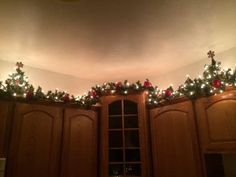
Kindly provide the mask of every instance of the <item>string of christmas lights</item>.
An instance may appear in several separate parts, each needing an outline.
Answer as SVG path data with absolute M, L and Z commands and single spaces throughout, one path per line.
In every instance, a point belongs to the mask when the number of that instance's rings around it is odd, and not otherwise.
M 22 70 L 23 66 L 21 62 L 16 62 L 16 72 L 9 74 L 9 78 L 5 80 L 5 82 L 0 81 L 0 98 L 12 99 L 17 98 L 17 99 L 32 100 L 48 101 L 53 102 L 62 102 L 66 103 L 79 105 L 79 106 L 88 108 L 100 102 L 100 96 L 116 94 L 126 95 L 132 93 L 136 93 L 145 91 L 147 94 L 147 104 L 153 106 L 159 105 L 166 102 L 179 98 L 184 97 L 191 99 L 195 99 L 199 97 L 209 96 L 214 94 L 223 93 L 228 86 L 236 88 L 236 68 L 233 70 L 229 68 L 225 70 L 221 68 L 221 63 L 216 61 L 214 58 L 215 55 L 213 51 L 208 51 L 208 57 L 211 58 L 211 65 L 205 65 L 203 75 L 193 79 L 188 76 L 184 84 L 180 85 L 178 89 L 174 91 L 173 86 L 171 86 L 164 90 L 160 89 L 156 86 L 153 86 L 151 82 L 147 78 L 142 84 L 139 80 L 135 83 L 131 84 L 126 80 L 123 82 L 108 82 L 101 85 L 97 85 L 93 87 L 86 93 L 81 96 L 74 96 L 70 94 L 65 91 L 61 91 L 57 89 L 54 91 L 49 91 L 45 94 L 40 86 L 36 89 L 28 82 L 28 78 Z

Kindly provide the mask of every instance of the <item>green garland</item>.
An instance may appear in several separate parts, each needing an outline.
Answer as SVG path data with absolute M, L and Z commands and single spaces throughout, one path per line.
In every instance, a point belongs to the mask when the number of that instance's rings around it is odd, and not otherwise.
M 151 82 L 147 78 L 142 84 L 139 80 L 135 83 L 131 84 L 126 80 L 123 82 L 111 82 L 105 83 L 101 86 L 97 85 L 85 94 L 81 96 L 74 96 L 64 91 L 55 90 L 44 93 L 41 87 L 35 89 L 33 85 L 29 84 L 28 78 L 22 70 L 23 65 L 20 61 L 16 63 L 16 72 L 9 75 L 9 78 L 4 81 L 6 82 L 0 82 L 0 98 L 11 99 L 38 100 L 43 101 L 58 102 L 62 102 L 70 104 L 75 104 L 84 107 L 88 108 L 96 104 L 100 101 L 100 97 L 106 95 L 117 94 L 126 95 L 132 93 L 137 93 L 141 92 L 146 91 L 148 95 L 147 100 L 147 104 L 153 106 L 161 104 L 184 96 L 190 99 L 195 99 L 199 97 L 203 97 L 212 95 L 224 92 L 226 87 L 229 86 L 236 88 L 236 70 L 229 69 L 225 70 L 221 69 L 221 63 L 215 61 L 214 56 L 215 56 L 213 51 L 208 51 L 208 57 L 211 58 L 211 65 L 205 65 L 203 75 L 198 78 L 192 79 L 188 76 L 184 84 L 180 85 L 178 89 L 174 90 L 171 86 L 164 90 L 160 89 L 156 86 L 152 86 Z

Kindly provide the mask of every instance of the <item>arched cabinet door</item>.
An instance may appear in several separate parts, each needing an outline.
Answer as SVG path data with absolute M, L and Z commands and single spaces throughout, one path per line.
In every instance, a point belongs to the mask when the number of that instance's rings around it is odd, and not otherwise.
M 97 116 L 96 112 L 92 111 L 77 109 L 69 108 L 65 110 L 64 119 L 63 136 L 62 167 L 62 177 L 97 177 Z
M 27 104 L 17 103 L 16 106 L 14 115 L 13 126 L 10 147 L 10 155 L 8 160 L 7 169 L 7 177 L 59 177 L 60 153 L 61 142 L 62 124 L 62 109 L 57 107 L 40 105 Z
M 236 152 L 236 91 L 230 91 L 219 95 L 213 96 L 206 98 L 202 98 L 196 101 L 196 110 L 199 125 L 199 129 L 202 148 L 203 148 L 204 152 L 210 151 L 221 152 L 225 151 L 226 152 Z
M 197 138 L 192 104 L 189 100 L 188 102 L 183 102 L 176 104 L 161 107 L 150 110 L 152 147 L 153 161 L 154 177 L 181 177 L 185 176 L 192 177 L 202 177 L 199 148 Z

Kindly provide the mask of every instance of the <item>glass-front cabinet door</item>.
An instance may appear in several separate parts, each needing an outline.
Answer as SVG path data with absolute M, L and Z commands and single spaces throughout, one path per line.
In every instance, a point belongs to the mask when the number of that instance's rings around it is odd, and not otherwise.
M 122 96 L 109 98 L 109 96 L 104 100 L 104 104 L 102 106 L 102 113 L 101 120 L 102 125 L 101 136 L 101 160 L 102 165 L 101 168 L 101 176 L 108 177 L 148 177 L 147 162 L 148 152 L 149 147 L 145 146 L 148 139 L 146 132 L 146 125 L 147 125 L 145 113 L 145 103 L 139 100 L 142 95 L 137 96 L 138 99 L 129 99 L 129 97 Z
M 139 134 L 138 113 L 137 104 L 131 101 L 127 100 L 119 100 L 109 104 L 109 128 L 108 132 L 109 140 L 109 176 L 141 176 L 141 171 L 140 150 Z

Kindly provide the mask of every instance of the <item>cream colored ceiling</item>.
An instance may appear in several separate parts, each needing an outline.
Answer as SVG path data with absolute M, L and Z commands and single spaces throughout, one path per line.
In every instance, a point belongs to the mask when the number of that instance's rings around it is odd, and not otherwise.
M 236 46 L 236 0 L 63 0 L 29 0 L 0 0 L 0 59 L 13 62 L 21 60 L 27 65 L 39 68 L 68 74 L 87 79 L 91 79 L 100 81 L 124 79 L 140 79 L 147 78 L 154 75 L 160 75 L 185 65 L 193 63 L 204 58 L 209 49 L 215 50 L 219 53 L 227 50 Z

